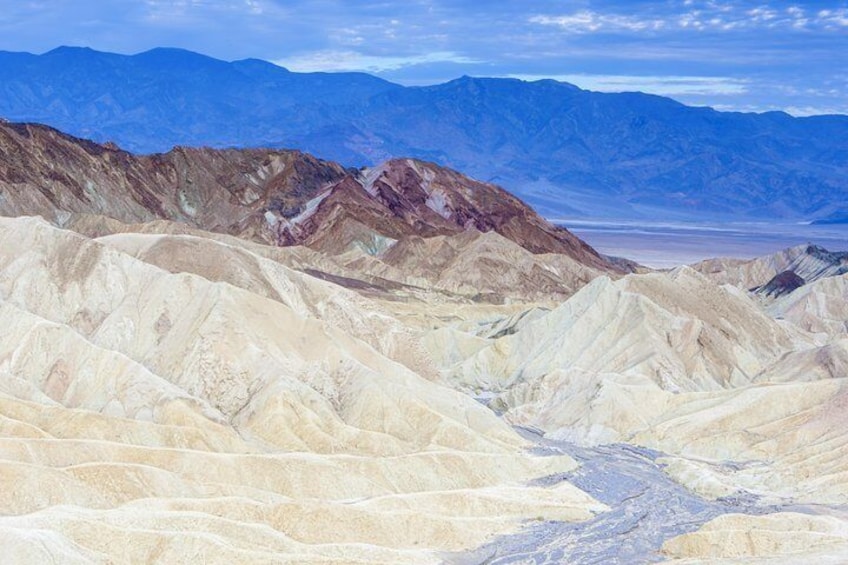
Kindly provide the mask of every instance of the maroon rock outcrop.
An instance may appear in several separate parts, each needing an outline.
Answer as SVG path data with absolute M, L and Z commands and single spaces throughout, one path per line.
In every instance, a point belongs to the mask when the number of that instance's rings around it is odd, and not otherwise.
M 752 291 L 770 297 L 779 297 L 788 294 L 805 285 L 805 280 L 793 271 L 788 270 L 780 273 L 774 277 L 765 285 L 752 289 Z
M 274 245 L 304 245 L 331 252 L 342 252 L 352 244 L 383 238 L 387 242 L 410 236 L 428 237 L 457 234 L 467 230 L 494 231 L 534 253 L 566 254 L 584 264 L 607 271 L 620 270 L 567 230 L 551 225 L 521 201 L 495 185 L 479 182 L 437 165 L 408 159 L 392 160 L 370 170 L 355 171 L 295 150 L 176 148 L 164 154 L 135 156 L 110 144 L 102 145 L 73 137 L 42 125 L 0 123 L 0 215 L 40 215 L 62 226 L 72 214 L 95 214 L 131 223 L 163 219 L 179 221 L 196 228 L 226 233 Z

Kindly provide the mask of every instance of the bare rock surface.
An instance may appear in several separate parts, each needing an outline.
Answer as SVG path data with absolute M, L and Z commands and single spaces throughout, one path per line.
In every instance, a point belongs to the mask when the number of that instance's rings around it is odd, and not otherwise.
M 547 477 L 542 482 L 546 484 L 567 480 L 608 505 L 611 509 L 590 520 L 575 524 L 552 521 L 529 522 L 522 532 L 502 537 L 474 551 L 446 556 L 446 562 L 458 565 L 476 563 L 504 564 L 511 563 L 534 563 L 538 564 L 647 563 L 663 561 L 668 557 L 660 551 L 675 546 L 677 537 L 698 530 L 702 525 L 719 516 L 733 512 L 754 516 L 777 511 L 774 507 L 760 504 L 756 496 L 749 494 L 730 496 L 717 500 L 704 499 L 670 478 L 658 462 L 662 454 L 654 451 L 625 444 L 614 444 L 596 447 L 581 447 L 570 443 L 543 439 L 530 430 L 523 430 L 526 436 L 535 437 L 538 443 L 537 452 L 553 455 L 567 453 L 582 464 L 578 469 L 564 474 Z
M 481 404 L 416 372 L 417 356 L 411 331 L 357 293 L 217 242 L 197 242 L 194 236 L 110 236 L 99 242 L 30 217 L 0 220 L 0 314 L 5 328 L 0 340 L 0 475 L 6 485 L 0 529 L 9 560 L 86 562 L 107 560 L 166 561 L 334 563 L 436 563 L 435 550 L 456 550 L 483 543 L 491 536 L 516 529 L 522 520 L 539 515 L 558 520 L 584 520 L 607 507 L 570 484 L 522 487 L 535 478 L 575 468 L 571 457 L 537 457 L 523 449 L 528 443 Z M 209 256 L 187 270 L 182 263 L 191 251 Z M 367 327 L 369 315 L 380 321 L 381 337 Z
M 783 296 L 767 307 L 767 312 L 776 318 L 787 320 L 807 331 L 838 337 L 848 334 L 848 275 L 841 275 L 821 279 Z
M 750 260 L 717 258 L 703 261 L 691 266 L 719 284 L 729 284 L 746 289 L 752 289 L 766 285 L 773 278 L 783 272 L 790 271 L 807 283 L 813 282 L 822 278 L 848 273 L 848 252 L 840 251 L 832 252 L 816 245 L 806 244 L 790 248 L 765 256 Z
M 137 156 L 115 147 L 78 139 L 41 125 L 0 123 L 0 214 L 8 216 L 39 215 L 63 227 L 72 214 L 99 215 L 126 223 L 173 220 L 201 229 L 225 233 L 276 245 L 302 245 L 336 254 L 357 246 L 374 255 L 406 236 L 456 235 L 470 229 L 496 232 L 534 254 L 561 253 L 588 267 L 616 273 L 622 270 L 565 229 L 551 225 L 520 200 L 496 186 L 474 180 L 437 165 L 409 159 L 395 159 L 366 171 L 347 170 L 338 164 L 317 159 L 302 152 L 264 149 L 224 150 L 178 147 L 164 154 Z
M 612 263 L 502 190 L 431 164 L 402 158 L 356 172 L 293 151 L 176 149 L 166 154 L 138 157 L 32 125 L 0 124 L 0 288 L 0 480 L 0 536 L 9 560 L 19 562 L 177 561 L 307 563 L 490 563 L 701 562 L 837 562 L 845 556 L 848 495 L 848 300 L 843 256 L 806 245 L 751 262 L 716 260 L 667 272 L 624 273 L 626 262 Z M 754 294 L 749 289 L 764 285 L 776 292 Z
M 643 562 L 665 559 L 660 549 L 669 538 L 694 531 L 723 513 L 776 513 L 776 523 L 785 512 L 822 513 L 844 509 L 848 466 L 848 437 L 845 433 L 846 348 L 841 309 L 844 276 L 825 277 L 783 296 L 765 308 L 742 289 L 718 285 L 688 267 L 668 273 L 629 276 L 616 281 L 599 277 L 553 310 L 533 310 L 476 328 L 466 323 L 453 324 L 453 331 L 464 335 L 464 353 L 440 360 L 443 377 L 496 410 L 510 423 L 539 430 L 545 441 L 581 461 L 582 467 L 564 476 L 614 509 L 580 525 L 531 524 L 519 535 L 501 539 L 459 559 L 491 558 L 493 562 Z M 785 550 L 764 540 L 756 551 L 738 554 L 740 559 L 798 560 L 800 555 L 831 555 L 816 548 Z M 457 338 L 442 328 L 425 343 L 434 350 Z M 717 540 L 718 549 L 699 558 L 733 558 L 734 553 L 723 554 Z M 652 493 L 645 508 L 633 502 L 644 492 Z M 499 326 L 514 329 L 501 333 L 480 329 Z M 756 535 L 758 521 L 742 522 Z M 699 559 L 696 551 L 684 559 Z
M 673 563 L 765 563 L 786 565 L 805 562 L 828 564 L 844 563 L 848 557 L 848 514 L 845 508 L 837 509 L 804 508 L 793 511 L 787 511 L 759 516 L 731 514 L 719 516 L 697 531 L 674 538 L 663 545 L 663 556 Z

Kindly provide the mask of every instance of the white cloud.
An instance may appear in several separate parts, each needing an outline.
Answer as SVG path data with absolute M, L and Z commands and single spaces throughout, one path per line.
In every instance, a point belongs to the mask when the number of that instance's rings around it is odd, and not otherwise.
M 360 71 L 374 73 L 396 70 L 407 67 L 425 64 L 442 63 L 474 64 L 483 62 L 449 51 L 443 51 L 407 56 L 377 56 L 367 55 L 353 51 L 324 50 L 272 61 L 276 64 L 298 72 L 319 72 Z
M 844 8 L 820 10 L 809 14 L 801 7 L 793 5 L 783 9 L 764 4 L 751 8 L 708 0 L 704 2 L 685 0 L 682 4 L 685 10 L 673 11 L 662 16 L 646 16 L 604 13 L 588 10 L 584 10 L 562 15 L 536 15 L 529 18 L 530 23 L 558 28 L 567 33 L 580 34 L 599 32 L 637 32 L 667 30 L 721 31 L 763 29 L 807 30 L 814 27 L 836 31 L 848 26 L 848 9 Z
M 773 20 L 778 17 L 778 13 L 774 10 L 768 7 L 762 6 L 750 10 L 746 13 L 756 22 L 767 22 Z
M 804 117 L 818 115 L 848 114 L 848 107 L 844 106 L 808 106 L 790 106 L 785 108 L 784 111 L 796 117 Z
M 665 26 L 665 20 L 612 14 L 604 14 L 588 10 L 583 10 L 573 14 L 556 16 L 542 15 L 531 17 L 530 22 L 542 25 L 558 27 L 567 32 L 576 33 L 587 33 L 606 30 L 642 31 L 659 29 Z
M 821 10 L 818 15 L 819 16 L 818 21 L 823 24 L 832 27 L 848 27 L 848 9 L 838 9 L 834 10 Z
M 264 12 L 264 8 L 261 3 L 257 0 L 245 0 L 244 4 L 248 10 L 249 13 L 253 15 L 262 15 Z
M 574 84 L 585 89 L 603 92 L 614 92 L 637 91 L 667 96 L 694 95 L 737 95 L 746 93 L 748 84 L 745 80 L 726 77 L 682 76 L 641 76 L 619 75 L 571 74 L 553 75 L 528 75 L 510 75 L 510 77 L 525 80 L 551 79 Z

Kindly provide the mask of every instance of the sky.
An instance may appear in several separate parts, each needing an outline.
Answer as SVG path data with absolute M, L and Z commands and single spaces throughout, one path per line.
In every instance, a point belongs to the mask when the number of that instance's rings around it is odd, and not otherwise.
M 641 91 L 668 96 L 692 105 L 707 105 L 722 110 L 755 111 L 781 110 L 797 115 L 848 113 L 848 0 L 799 2 L 712 0 L 616 1 L 570 0 L 288 0 L 0 0 L 0 50 L 42 53 L 61 45 L 84 46 L 103 51 L 131 54 L 161 46 L 185 48 L 225 60 L 260 58 L 296 71 L 365 71 L 405 85 L 437 84 L 464 75 L 536 79 L 551 78 L 598 91 Z

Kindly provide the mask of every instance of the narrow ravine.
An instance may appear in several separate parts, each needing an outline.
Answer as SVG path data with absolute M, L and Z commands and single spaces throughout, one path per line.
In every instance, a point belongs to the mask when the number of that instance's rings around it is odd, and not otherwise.
M 611 510 L 585 522 L 569 523 L 548 521 L 527 525 L 521 532 L 499 538 L 477 550 L 444 556 L 449 565 L 495 564 L 606 564 L 610 563 L 635 564 L 661 561 L 660 548 L 666 540 L 681 534 L 693 531 L 716 516 L 729 512 L 756 514 L 773 513 L 779 508 L 758 504 L 755 496 L 732 497 L 715 501 L 706 500 L 672 480 L 656 462 L 661 453 L 625 444 L 618 444 L 595 447 L 582 447 L 566 442 L 548 440 L 527 429 L 518 429 L 521 434 L 537 443 L 535 450 L 539 455 L 571 455 L 581 466 L 572 472 L 540 479 L 537 484 L 551 485 L 566 480 L 609 506 Z

